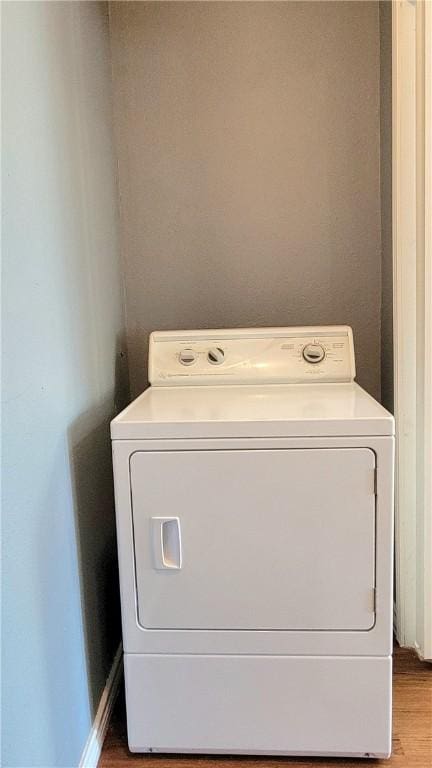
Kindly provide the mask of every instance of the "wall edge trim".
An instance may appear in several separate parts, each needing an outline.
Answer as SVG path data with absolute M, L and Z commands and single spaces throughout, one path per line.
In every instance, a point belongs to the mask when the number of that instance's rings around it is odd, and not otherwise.
M 79 768 L 97 768 L 110 718 L 117 696 L 121 679 L 123 666 L 122 661 L 123 652 L 122 643 L 120 643 L 115 654 L 111 668 L 104 688 L 102 692 L 94 720 L 79 762 Z

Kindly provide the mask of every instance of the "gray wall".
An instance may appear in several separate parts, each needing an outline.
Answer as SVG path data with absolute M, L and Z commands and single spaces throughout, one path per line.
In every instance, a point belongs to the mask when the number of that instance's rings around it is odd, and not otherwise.
M 120 354 L 124 329 L 119 261 L 117 198 L 111 122 L 110 66 L 107 7 L 105 3 L 2 3 L 3 217 L 3 541 L 2 690 L 3 766 L 73 767 L 78 764 L 120 635 L 117 609 L 114 526 L 108 420 L 128 392 Z
M 122 3 L 111 4 L 111 25 L 117 141 L 120 179 L 122 246 L 125 267 L 128 338 L 133 394 L 141 390 L 145 382 L 147 333 L 153 329 L 305 324 L 350 323 L 354 329 L 359 382 L 374 395 L 380 397 L 381 235 L 380 231 L 379 8 L 376 2 L 204 2 Z
M 382 401 L 385 407 L 393 412 L 393 276 L 392 253 L 392 3 L 388 0 L 381 0 L 380 5 L 380 141 L 381 146 L 380 161 L 382 231 L 381 235 L 382 247 L 382 287 L 381 310 L 381 388 Z

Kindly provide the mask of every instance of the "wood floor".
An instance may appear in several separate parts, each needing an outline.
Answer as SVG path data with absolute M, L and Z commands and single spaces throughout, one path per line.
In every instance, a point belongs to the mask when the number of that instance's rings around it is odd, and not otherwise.
M 407 650 L 396 648 L 394 658 L 393 752 L 391 760 L 362 760 L 291 758 L 264 758 L 217 756 L 196 756 L 138 755 L 129 753 L 127 745 L 123 696 L 119 698 L 106 738 L 98 768 L 212 768 L 283 768 L 347 768 L 352 765 L 361 768 L 366 765 L 383 766 L 390 768 L 432 768 L 432 665 L 419 662 L 414 653 Z

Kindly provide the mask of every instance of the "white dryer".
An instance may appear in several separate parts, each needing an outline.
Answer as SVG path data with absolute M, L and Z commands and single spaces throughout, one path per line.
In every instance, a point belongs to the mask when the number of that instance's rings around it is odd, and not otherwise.
M 352 329 L 344 326 L 169 332 L 152 333 L 148 358 L 150 387 L 112 422 L 129 747 L 133 751 L 358 756 L 386 757 L 391 751 L 392 556 L 394 418 L 356 383 Z

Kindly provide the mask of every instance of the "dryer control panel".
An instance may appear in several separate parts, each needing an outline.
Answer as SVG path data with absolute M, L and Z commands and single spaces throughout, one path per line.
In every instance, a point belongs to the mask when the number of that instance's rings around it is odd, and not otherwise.
M 150 335 L 149 350 L 149 381 L 154 386 L 195 385 L 278 384 L 351 382 L 355 377 L 355 364 L 352 331 L 349 326 L 324 326 L 318 327 L 235 329 L 154 332 Z

